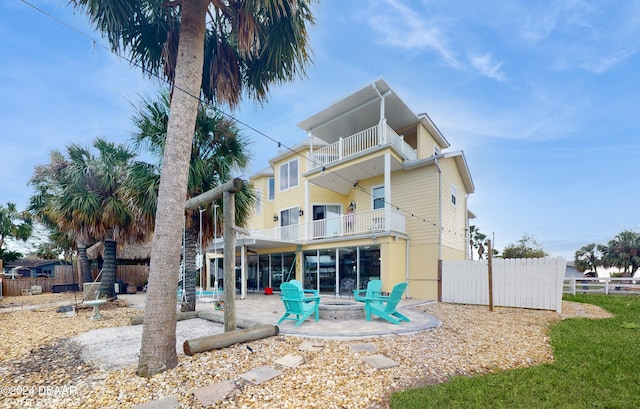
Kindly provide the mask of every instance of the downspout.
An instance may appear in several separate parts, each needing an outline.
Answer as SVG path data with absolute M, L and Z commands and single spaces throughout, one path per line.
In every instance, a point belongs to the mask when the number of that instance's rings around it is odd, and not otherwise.
M 410 249 L 409 242 L 410 244 L 410 239 L 408 238 L 405 243 L 406 250 L 405 261 L 405 274 L 406 278 L 405 279 L 407 283 L 408 284 L 409 282 L 409 263 Z M 405 295 L 406 299 L 410 299 L 409 286 L 409 285 L 407 285 Z
M 438 302 L 442 302 L 442 171 L 439 165 L 438 159 L 436 156 L 435 160 L 435 164 L 438 172 L 438 181 L 439 185 L 438 198 L 438 214 L 439 212 L 438 219 L 438 249 L 437 272 L 437 284 Z

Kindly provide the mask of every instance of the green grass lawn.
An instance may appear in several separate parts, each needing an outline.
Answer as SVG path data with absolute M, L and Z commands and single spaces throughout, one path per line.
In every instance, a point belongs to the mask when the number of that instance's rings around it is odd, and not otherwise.
M 640 408 L 640 296 L 587 295 L 565 296 L 566 300 L 599 305 L 616 316 L 609 319 L 597 319 L 575 318 L 564 320 L 554 325 L 551 330 L 551 343 L 554 350 L 555 362 L 547 364 L 475 377 L 453 377 L 446 383 L 395 393 L 391 399 L 391 408 L 554 408 Z

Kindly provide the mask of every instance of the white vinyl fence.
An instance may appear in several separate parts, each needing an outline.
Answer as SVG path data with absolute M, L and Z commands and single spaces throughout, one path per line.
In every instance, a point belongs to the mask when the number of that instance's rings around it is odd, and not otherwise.
M 560 257 L 551 258 L 523 259 L 492 259 L 493 295 L 494 306 L 500 306 L 562 311 L 562 304 L 563 283 L 566 267 L 566 260 Z M 485 259 L 480 261 L 466 260 L 442 260 L 442 301 L 453 303 L 489 305 L 488 263 Z

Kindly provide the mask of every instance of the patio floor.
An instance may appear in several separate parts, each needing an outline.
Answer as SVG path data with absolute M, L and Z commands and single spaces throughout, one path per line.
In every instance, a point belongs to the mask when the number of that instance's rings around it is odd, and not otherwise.
M 372 316 L 371 322 L 364 319 L 350 319 L 346 320 L 330 319 L 320 319 L 317 323 L 311 317 L 299 327 L 295 327 L 295 321 L 286 320 L 278 325 L 281 334 L 312 338 L 351 339 L 366 338 L 404 334 L 409 334 L 434 328 L 441 324 L 439 320 L 432 316 L 410 309 L 410 307 L 432 302 L 421 300 L 403 300 L 397 309 L 409 318 L 411 322 L 405 322 L 395 325 L 376 316 Z M 260 293 L 251 293 L 244 299 L 236 298 L 236 318 L 248 320 L 265 324 L 275 325 L 285 312 L 284 305 L 277 294 L 267 295 Z M 146 293 L 124 294 L 117 296 L 129 302 L 135 307 L 144 308 Z M 215 311 L 215 305 L 210 302 L 197 302 L 196 311 Z M 321 302 L 348 301 L 354 300 L 347 297 L 334 297 L 329 295 L 321 297 Z

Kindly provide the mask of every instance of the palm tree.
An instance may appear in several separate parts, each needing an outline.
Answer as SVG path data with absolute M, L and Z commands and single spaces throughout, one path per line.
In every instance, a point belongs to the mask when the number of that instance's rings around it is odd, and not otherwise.
M 597 267 L 603 265 L 603 257 L 606 252 L 606 246 L 598 245 L 595 243 L 589 243 L 576 251 L 574 260 L 576 269 L 581 272 L 586 272 L 587 270 L 598 276 L 597 271 Z
M 3 248 L 6 238 L 12 238 L 25 241 L 31 236 L 32 229 L 33 227 L 31 218 L 28 212 L 22 212 L 18 211 L 16 205 L 11 202 L 7 202 L 6 206 L 0 205 L 0 249 Z
M 140 376 L 149 376 L 177 366 L 175 296 L 170 296 L 178 275 L 180 251 L 180 235 L 187 184 L 191 144 L 198 108 L 198 96 L 203 95 L 206 100 L 237 106 L 243 93 L 264 102 L 270 84 L 288 81 L 297 74 L 304 75 L 304 69 L 309 60 L 306 25 L 314 22 L 309 6 L 310 0 L 195 0 L 176 2 L 153 0 L 72 0 L 75 7 L 83 10 L 107 37 L 114 52 L 124 50 L 130 54 L 132 62 L 142 67 L 151 75 L 163 75 L 173 85 L 170 111 L 158 195 L 158 202 L 152 247 L 150 272 L 138 371 Z
M 615 236 L 613 240 L 609 241 L 603 259 L 603 264 L 607 267 L 615 267 L 622 271 L 622 277 L 633 277 L 640 266 L 640 234 L 629 230 L 625 230 Z
M 208 113 L 205 107 L 201 106 L 198 111 L 191 153 L 187 197 L 194 197 L 218 186 L 232 179 L 232 173 L 245 171 L 249 163 L 247 151 L 248 142 L 240 133 L 234 122 L 226 118 L 218 112 Z M 142 106 L 134 117 L 137 130 L 133 137 L 133 144 L 139 150 L 145 148 L 161 162 L 165 142 L 170 105 L 168 92 L 162 92 L 157 101 L 143 100 Z M 197 269 L 195 259 L 199 240 L 200 216 L 200 209 L 192 209 L 185 213 L 185 232 L 184 255 L 186 310 L 195 311 L 195 293 Z M 138 204 L 136 207 L 155 207 L 153 203 L 158 191 L 150 191 L 149 186 L 157 187 L 157 183 L 149 182 L 154 178 L 159 181 L 159 176 L 155 171 L 160 168 L 160 164 L 137 164 L 131 171 L 127 186 L 132 202 Z M 240 226 L 246 225 L 248 216 L 255 203 L 255 197 L 245 182 L 242 191 L 237 193 L 236 208 L 236 224 Z M 203 225 L 203 241 L 210 241 L 213 236 L 213 224 L 211 214 L 213 214 L 213 203 L 204 208 Z M 222 220 L 216 224 L 222 225 Z M 222 206 L 221 201 L 217 205 Z
M 105 253 L 100 292 L 110 298 L 114 296 L 113 289 L 116 273 L 116 239 L 120 237 L 134 238 L 139 231 L 127 204 L 121 196 L 121 187 L 124 175 L 129 163 L 135 155 L 122 145 L 116 145 L 99 138 L 92 143 L 98 153 L 96 157 L 89 148 L 74 144 L 67 147 L 68 159 L 58 152 L 52 152 L 52 162 L 48 165 L 37 167 L 30 183 L 36 187 L 37 194 L 31 199 L 31 208 L 46 225 L 55 225 L 59 231 L 67 232 L 76 240 L 84 281 L 92 281 L 89 262 L 86 253 L 87 245 L 92 241 L 105 240 Z

